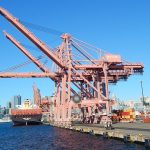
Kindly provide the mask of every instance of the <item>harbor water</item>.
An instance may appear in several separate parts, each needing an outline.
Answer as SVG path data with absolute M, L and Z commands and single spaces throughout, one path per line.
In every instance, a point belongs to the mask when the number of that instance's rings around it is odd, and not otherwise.
M 119 141 L 114 139 L 106 139 L 102 137 L 93 135 L 76 132 L 69 130 L 58 128 L 52 126 L 44 125 L 24 126 L 14 126 L 13 127 L 11 123 L 0 123 L 0 150 L 145 150 L 145 147 L 142 145 L 140 145 L 132 143 L 124 143 L 123 141 Z

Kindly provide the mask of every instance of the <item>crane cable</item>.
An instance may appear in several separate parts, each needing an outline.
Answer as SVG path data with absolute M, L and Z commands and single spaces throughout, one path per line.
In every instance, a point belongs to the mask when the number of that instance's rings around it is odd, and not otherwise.
M 23 20 L 19 20 L 22 24 L 30 28 L 43 32 L 49 34 L 49 33 L 57 36 L 57 38 L 54 39 L 50 42 L 52 43 L 56 42 L 58 39 L 58 36 L 60 39 L 60 37 L 64 32 L 58 30 L 48 27 L 47 27 L 40 25 L 29 22 Z M 53 52 L 53 48 L 52 48 L 48 46 L 48 48 L 52 50 Z M 46 44 L 48 45 L 47 41 Z
M 34 24 L 26 21 L 20 20 L 20 22 L 26 26 L 30 27 L 28 28 L 33 28 L 33 29 L 47 33 L 49 33 L 59 36 L 63 34 L 64 32 L 51 28 L 42 26 L 40 25 Z
M 31 63 L 34 63 L 30 60 L 27 61 L 22 63 L 8 68 L 0 71 L 1 72 L 9 72 L 15 70 L 24 66 Z M 42 55 L 40 56 L 38 56 L 37 59 L 38 60 L 45 58 L 47 56 Z
M 40 51 L 35 47 L 21 42 L 22 46 L 23 46 L 28 49 L 31 50 L 37 51 L 38 52 L 42 52 Z

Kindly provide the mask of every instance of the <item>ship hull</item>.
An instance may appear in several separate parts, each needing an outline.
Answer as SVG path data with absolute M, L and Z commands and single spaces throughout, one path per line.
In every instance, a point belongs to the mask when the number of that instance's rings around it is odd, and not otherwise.
M 41 120 L 42 116 L 42 114 L 37 114 L 39 115 L 20 115 L 22 116 L 18 115 L 11 115 L 11 119 L 13 123 L 13 125 L 29 125 L 38 124 L 42 124 Z

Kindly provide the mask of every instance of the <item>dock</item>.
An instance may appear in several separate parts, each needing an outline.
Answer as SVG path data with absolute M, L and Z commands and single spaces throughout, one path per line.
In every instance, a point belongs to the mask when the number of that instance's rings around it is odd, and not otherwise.
M 150 123 L 145 124 L 143 123 L 115 123 L 117 124 L 113 124 L 112 129 L 107 129 L 98 124 L 75 124 L 71 126 L 64 126 L 52 125 L 54 126 L 79 132 L 84 133 L 90 134 L 98 136 L 102 136 L 105 138 L 112 138 L 122 140 L 125 142 L 130 142 L 142 144 L 146 146 L 146 147 L 150 147 Z

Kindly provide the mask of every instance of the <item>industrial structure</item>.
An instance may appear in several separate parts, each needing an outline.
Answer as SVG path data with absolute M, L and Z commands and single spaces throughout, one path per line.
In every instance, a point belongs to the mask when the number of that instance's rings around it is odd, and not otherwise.
M 27 49 L 16 40 L 12 36 L 5 32 L 4 33 L 7 39 L 8 39 L 38 67 L 44 73 L 24 73 L 2 72 L 0 74 L 0 78 L 13 78 L 11 77 L 29 78 L 38 77 L 36 78 L 46 77 L 51 79 L 55 82 L 54 107 L 54 122 L 57 124 L 70 124 L 73 118 L 80 119 L 84 122 L 93 123 L 100 123 L 104 120 L 109 120 L 109 116 L 111 112 L 109 95 L 108 84 L 111 83 L 115 83 L 120 80 L 127 80 L 128 77 L 133 74 L 142 74 L 144 66 L 140 63 L 129 63 L 123 61 L 120 55 L 114 55 L 98 49 L 93 46 L 75 38 L 68 34 L 62 34 L 61 38 L 62 42 L 59 46 L 54 49 L 51 49 L 44 43 L 39 39 L 24 26 L 13 16 L 9 12 L 2 8 L 0 8 L 0 14 L 3 16 L 24 35 L 32 42 L 51 60 L 55 63 L 55 68 L 51 71 L 41 63 L 38 59 L 31 55 Z M 35 102 L 39 105 L 39 99 Z M 74 113 L 73 114 L 73 110 L 79 110 Z

